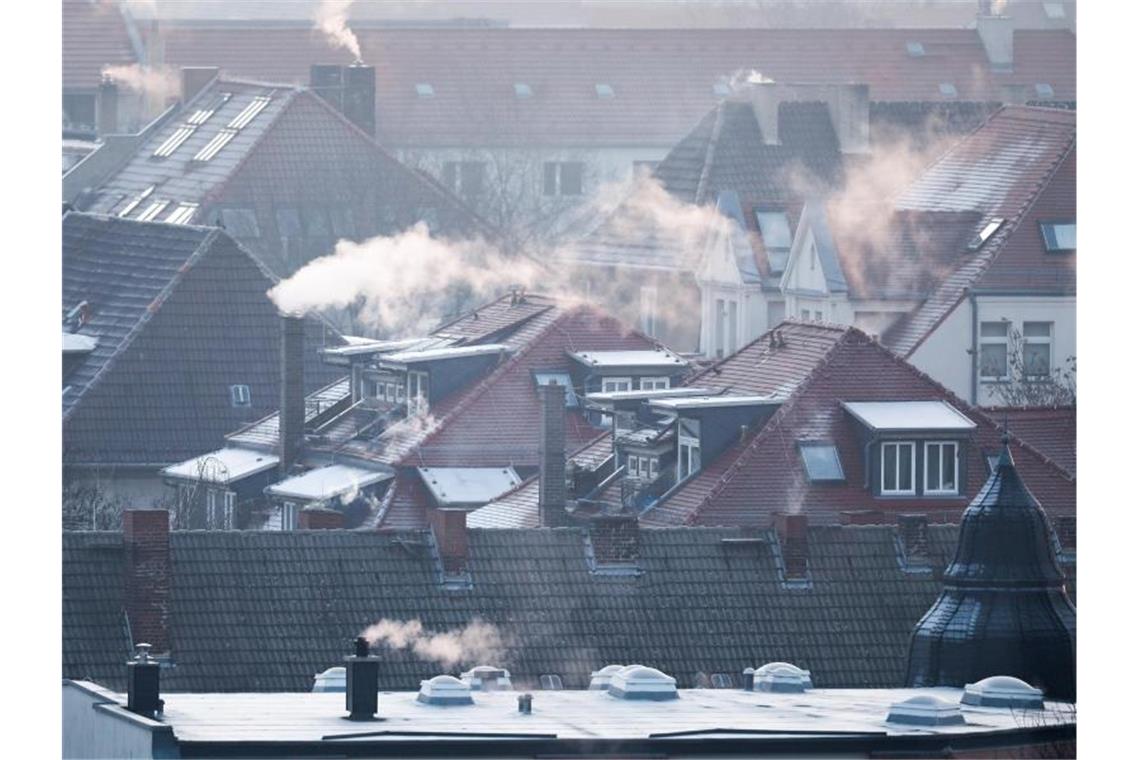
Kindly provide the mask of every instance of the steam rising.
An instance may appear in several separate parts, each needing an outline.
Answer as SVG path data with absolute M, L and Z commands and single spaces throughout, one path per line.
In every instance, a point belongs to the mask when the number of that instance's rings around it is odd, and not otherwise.
M 180 90 L 179 76 L 174 69 L 169 67 L 154 68 L 133 64 L 125 65 L 107 66 L 102 69 L 102 75 L 117 84 L 160 101 L 164 101 L 178 95 Z
M 499 661 L 504 653 L 507 644 L 495 625 L 474 618 L 466 627 L 435 633 L 426 631 L 420 620 L 399 621 L 385 618 L 368 627 L 360 634 L 373 646 L 380 644 L 393 651 L 410 651 L 419 659 L 437 663 L 446 669 L 456 665 Z
M 352 53 L 356 60 L 361 60 L 361 51 L 357 37 L 348 26 L 348 12 L 355 0 L 322 0 L 315 9 L 313 19 L 316 26 L 326 37 L 330 44 L 336 47 L 345 49 Z

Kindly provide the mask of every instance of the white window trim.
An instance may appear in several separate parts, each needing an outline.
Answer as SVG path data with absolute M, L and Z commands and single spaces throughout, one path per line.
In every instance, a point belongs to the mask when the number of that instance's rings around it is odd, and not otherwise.
M 1025 380 L 1032 382 L 1048 379 L 1052 375 L 1054 351 L 1053 347 L 1055 328 L 1055 323 L 1051 321 L 1037 320 L 1029 320 L 1022 323 L 1022 340 L 1023 344 L 1020 348 L 1022 353 L 1021 360 L 1025 370 Z M 1045 345 L 1048 349 L 1049 366 L 1047 372 L 1039 374 L 1029 374 L 1028 365 L 1025 359 L 1025 349 L 1026 345 Z M 1049 328 L 1049 336 L 1028 336 L 1025 327 L 1027 323 L 1047 324 Z
M 880 494 L 892 496 L 916 495 L 916 477 L 915 467 L 916 451 L 917 447 L 914 441 L 882 441 L 880 445 Z M 906 490 L 900 489 L 888 490 L 885 486 L 885 449 L 889 446 L 896 447 L 909 446 L 911 453 L 911 488 Z M 898 485 L 900 472 L 899 467 L 900 457 L 896 454 L 895 471 L 896 486 Z
M 606 387 L 609 386 L 617 386 L 624 383 L 626 391 L 633 389 L 632 377 L 624 376 L 626 377 L 602 377 L 602 384 L 603 392 L 621 392 L 623 389 L 615 387 Z
M 284 501 L 282 504 L 281 529 L 284 531 L 296 530 L 299 511 L 298 504 L 292 501 Z
M 924 495 L 959 495 L 959 450 L 957 441 L 924 441 Z M 939 463 L 941 464 L 942 446 L 952 446 L 954 451 L 954 476 L 953 481 L 954 485 L 952 489 L 930 488 L 930 466 L 931 462 L 930 447 L 938 447 Z
M 638 473 L 637 467 L 638 461 L 638 456 L 631 454 L 627 456 L 627 468 L 626 475 L 630 477 L 636 477 Z
M 1010 378 L 1009 336 L 1010 322 L 1006 320 L 987 320 L 978 323 L 978 375 L 981 381 L 989 383 L 1008 382 Z M 982 350 L 985 345 L 1002 345 L 1006 351 L 1005 373 L 1000 376 L 983 374 L 981 360 Z M 982 336 L 982 324 L 1003 323 L 1007 329 L 1004 335 L 1000 337 Z
M 408 371 L 406 381 L 407 389 L 406 396 L 408 403 L 408 414 L 422 414 L 427 412 L 429 408 L 429 399 L 424 393 L 426 383 L 429 377 L 428 372 Z M 415 392 L 413 395 L 413 380 L 414 380 Z
M 699 467 L 694 469 L 692 465 L 692 455 L 695 449 L 699 458 L 700 452 L 700 442 L 698 438 L 682 435 L 678 435 L 677 480 L 678 483 L 697 474 Z M 682 475 L 682 459 L 688 466 L 689 471 L 687 475 Z
M 669 389 L 671 381 L 669 376 L 653 376 L 651 377 L 641 377 L 639 380 L 639 390 L 645 391 L 646 390 Z

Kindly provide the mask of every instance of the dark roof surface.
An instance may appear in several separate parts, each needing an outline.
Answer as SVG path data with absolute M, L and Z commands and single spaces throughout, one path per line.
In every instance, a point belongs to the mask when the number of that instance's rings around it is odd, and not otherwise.
M 136 57 L 119 4 L 105 0 L 62 0 L 62 68 L 64 89 L 94 89 L 100 84 L 102 68 L 109 65 L 126 65 L 136 62 Z
M 610 663 L 644 662 L 676 676 L 680 687 L 693 685 L 697 671 L 736 673 L 769 661 L 787 660 L 810 670 L 819 687 L 893 687 L 902 683 L 910 630 L 939 594 L 938 574 L 955 548 L 956 526 L 930 526 L 929 539 L 932 572 L 902 570 L 893 527 L 811 527 L 808 532 L 810 587 L 784 587 L 777 564 L 774 532 L 751 533 L 754 542 L 726 543 L 721 539 L 749 537 L 740 531 L 719 529 L 642 530 L 638 576 L 591 574 L 580 529 L 469 531 L 471 590 L 447 591 L 437 581 L 437 565 L 422 533 L 386 534 L 334 531 L 304 532 L 177 532 L 172 534 L 170 620 L 175 668 L 163 672 L 165 690 L 199 692 L 309 690 L 314 674 L 341 663 L 351 638 L 377 619 L 420 620 L 430 632 L 459 628 L 477 617 L 497 625 L 509 644 L 499 665 L 509 669 L 516 684 L 535 682 L 542 673 L 560 674 L 567 688 L 585 688 L 591 671 Z M 64 677 L 87 678 L 121 689 L 128 650 L 121 609 L 122 548 L 118 534 L 73 533 L 63 537 L 63 621 Z M 408 689 L 444 669 L 402 653 L 381 652 L 381 689 Z
M 225 433 L 278 405 L 280 323 L 276 309 L 265 295 L 274 280 L 246 251 L 220 229 L 129 220 L 72 212 L 63 217 L 63 314 L 87 300 L 91 320 L 77 332 L 98 339 L 95 350 L 66 369 L 63 400 L 65 461 L 72 464 L 167 464 L 220 447 Z M 306 385 L 311 389 L 327 383 L 333 374 L 318 360 L 317 347 L 341 340 L 317 320 L 307 321 Z M 251 406 L 237 409 L 231 405 L 230 385 L 249 385 Z
M 1008 426 L 1012 434 L 1025 441 L 1070 473 L 1076 475 L 1077 459 L 1077 414 L 1075 406 L 1067 407 L 1004 407 L 986 410 L 990 416 Z

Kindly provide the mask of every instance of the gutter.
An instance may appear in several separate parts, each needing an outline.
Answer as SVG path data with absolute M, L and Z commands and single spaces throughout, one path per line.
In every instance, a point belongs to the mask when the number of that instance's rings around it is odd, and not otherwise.
M 971 311 L 971 347 L 970 351 L 971 393 L 970 404 L 977 406 L 978 376 L 978 309 L 976 292 L 970 287 L 967 292 L 970 301 Z

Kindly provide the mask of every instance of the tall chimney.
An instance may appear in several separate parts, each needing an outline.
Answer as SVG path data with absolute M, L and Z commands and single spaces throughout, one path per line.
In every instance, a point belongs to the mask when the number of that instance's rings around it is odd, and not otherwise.
M 123 536 L 125 555 L 124 569 L 125 605 L 132 639 L 136 642 L 148 642 L 158 654 L 170 651 L 169 623 L 170 569 L 169 534 L 169 513 L 165 510 L 124 510 L 123 515 Z
M 542 527 L 557 527 L 567 524 L 566 497 L 565 414 L 566 389 L 552 380 L 548 384 L 538 386 L 541 409 L 539 457 L 539 479 L 540 485 L 539 506 Z
M 181 99 L 184 104 L 189 101 L 206 87 L 219 75 L 220 69 L 216 67 L 181 67 Z
M 992 68 L 1003 70 L 1012 69 L 1013 61 L 1014 22 L 1013 17 L 987 14 L 979 14 L 976 19 L 977 27 L 977 32 L 985 49 L 987 57 Z
M 298 316 L 282 315 L 280 395 L 278 455 L 280 459 L 279 467 L 282 474 L 287 474 L 295 462 L 303 441 L 304 429 L 304 319 Z
M 344 69 L 343 113 L 351 121 L 370 136 L 376 137 L 376 82 L 375 67 L 356 63 Z
M 807 532 L 808 521 L 806 515 L 783 513 L 775 513 L 774 518 L 774 523 L 780 544 L 784 567 L 784 581 L 805 580 L 807 576 L 808 557 Z
M 98 136 L 101 136 L 118 132 L 118 118 L 119 96 L 118 88 L 115 82 L 109 78 L 105 77 L 101 81 L 98 92 L 96 118 L 97 124 L 96 131 Z

